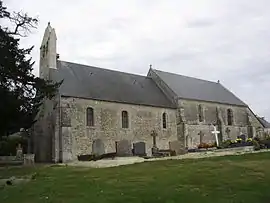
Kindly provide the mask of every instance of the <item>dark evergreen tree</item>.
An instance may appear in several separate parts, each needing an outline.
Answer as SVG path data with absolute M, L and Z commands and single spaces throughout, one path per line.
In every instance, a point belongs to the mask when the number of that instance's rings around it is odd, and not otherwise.
M 15 26 L 4 26 L 0 25 L 0 136 L 7 136 L 12 133 L 17 132 L 22 128 L 26 130 L 30 128 L 34 124 L 36 115 L 43 100 L 47 98 L 51 99 L 55 94 L 60 84 L 45 80 L 35 76 L 32 72 L 34 63 L 30 55 L 33 47 L 24 49 L 19 47 L 19 44 L 21 37 L 26 37 L 32 28 L 35 28 L 38 22 L 36 18 L 29 17 L 28 15 L 20 12 L 18 13 L 15 12 L 11 14 L 3 5 L 3 1 L 0 0 L 0 21 L 9 21 Z

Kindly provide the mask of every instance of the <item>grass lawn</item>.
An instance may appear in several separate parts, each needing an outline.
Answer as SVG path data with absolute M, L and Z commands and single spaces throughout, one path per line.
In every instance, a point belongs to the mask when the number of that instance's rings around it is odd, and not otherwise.
M 10 186 L 0 189 L 0 203 L 37 203 L 41 202 L 68 203 L 87 203 L 91 202 L 96 203 L 137 203 L 141 202 L 158 203 L 213 203 L 270 203 L 270 153 L 259 153 L 239 156 L 217 157 L 213 158 L 193 160 L 179 160 L 148 162 L 144 163 L 113 168 L 97 169 L 49 166 L 45 167 L 29 168 L 22 168 L 0 169 L 0 178 L 7 177 L 11 175 L 20 176 L 37 172 L 36 180 L 32 180 L 31 182 L 15 186 Z

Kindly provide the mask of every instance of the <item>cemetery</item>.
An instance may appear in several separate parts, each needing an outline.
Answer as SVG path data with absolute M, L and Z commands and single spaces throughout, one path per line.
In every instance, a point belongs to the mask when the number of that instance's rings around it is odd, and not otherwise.
M 35 154 L 31 153 L 27 153 L 27 140 L 19 133 L 14 135 L 13 135 L 8 138 L 2 138 L 0 141 L 0 167 L 3 166 L 12 166 L 29 165 L 33 165 L 35 161 Z
M 169 149 L 158 149 L 157 144 L 156 137 L 158 136 L 156 132 L 152 131 L 151 135 L 153 139 L 152 146 L 152 156 L 147 156 L 146 151 L 146 143 L 141 141 L 142 142 L 136 142 L 132 144 L 127 140 L 115 141 L 115 152 L 109 153 L 105 153 L 104 147 L 104 143 L 99 139 L 95 140 L 92 145 L 93 153 L 88 155 L 78 155 L 78 161 L 88 162 L 90 163 L 68 163 L 68 165 L 77 166 L 85 166 L 97 168 L 110 167 L 145 162 L 150 161 L 174 159 L 192 159 L 218 156 L 235 155 L 250 153 L 262 152 L 269 151 L 266 149 L 270 148 L 270 138 L 266 137 L 263 139 L 258 137 L 252 138 L 248 138 L 243 134 L 239 135 L 236 140 L 229 139 L 221 141 L 218 136 L 219 132 L 214 125 L 213 128 L 215 129 L 211 132 L 215 135 L 216 141 L 213 143 L 203 143 L 198 144 L 197 148 L 191 149 L 181 149 L 181 142 L 177 140 L 168 142 Z M 96 162 L 98 163 L 93 163 L 92 161 Z
M 92 154 L 81 154 L 77 156 L 78 161 L 74 163 L 69 162 L 68 165 L 75 165 L 79 166 L 82 165 L 92 167 L 107 167 L 130 164 L 141 162 L 156 160 L 173 159 L 200 158 L 213 156 L 236 155 L 234 154 L 252 153 L 259 150 L 266 151 L 270 146 L 270 137 L 258 138 L 260 137 L 249 138 L 243 134 L 239 135 L 236 140 L 227 139 L 222 141 L 219 136 L 219 132 L 214 125 L 212 133 L 216 141 L 212 143 L 204 143 L 202 139 L 196 148 L 188 149 L 183 149 L 180 141 L 176 140 L 168 142 L 169 149 L 162 149 L 158 148 L 157 138 L 158 134 L 153 130 L 150 136 L 152 137 L 151 156 L 147 155 L 146 148 L 146 142 L 143 141 L 133 142 L 124 139 L 115 142 L 115 152 L 106 153 L 104 144 L 101 139 L 94 139 L 92 145 Z M 30 154 L 25 151 L 26 145 L 22 147 L 21 143 L 16 142 L 16 147 L 13 143 L 12 150 L 12 154 L 9 156 L 1 154 L 0 159 L 0 166 L 33 165 L 35 161 L 35 154 Z M 83 162 L 92 162 L 90 163 L 81 163 Z M 94 164 L 93 162 L 99 162 Z

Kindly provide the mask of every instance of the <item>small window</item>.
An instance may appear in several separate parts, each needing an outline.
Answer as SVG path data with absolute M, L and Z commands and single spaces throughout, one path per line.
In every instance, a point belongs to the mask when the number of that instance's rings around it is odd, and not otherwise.
M 199 122 L 203 122 L 204 118 L 203 113 L 203 108 L 201 104 L 198 106 L 199 120 Z
M 230 109 L 228 109 L 227 112 L 227 119 L 228 125 L 233 125 L 233 111 Z
M 44 58 L 46 53 L 46 48 L 44 44 L 41 48 L 42 56 L 42 58 Z
M 163 113 L 162 118 L 163 128 L 166 129 L 167 128 L 167 124 L 166 117 L 167 117 L 166 113 Z
M 129 127 L 128 112 L 126 111 L 122 111 L 122 128 L 128 128 Z
M 47 41 L 46 43 L 45 50 L 46 55 L 48 53 L 49 41 Z
M 89 107 L 88 106 L 86 114 L 87 126 L 94 126 L 94 112 L 93 108 Z

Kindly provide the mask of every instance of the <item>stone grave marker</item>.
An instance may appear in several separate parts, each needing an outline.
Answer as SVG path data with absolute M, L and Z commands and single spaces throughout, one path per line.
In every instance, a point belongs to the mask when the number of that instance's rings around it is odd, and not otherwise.
M 154 129 L 151 133 L 151 135 L 153 138 L 153 146 L 151 150 L 152 150 L 152 156 L 155 156 L 159 154 L 159 150 L 157 146 L 156 141 L 157 134 L 155 130 Z
M 176 156 L 177 155 L 184 154 L 185 152 L 184 148 L 183 150 L 183 145 L 180 141 L 176 140 L 174 141 L 170 141 L 169 144 L 169 148 L 171 151 L 175 151 Z
M 105 154 L 105 149 L 103 141 L 100 139 L 95 139 L 97 140 L 93 140 L 92 147 L 92 153 L 99 156 L 100 155 Z
M 138 142 L 133 144 L 134 154 L 136 156 L 146 156 L 146 146 L 145 142 Z
M 200 144 L 204 143 L 203 142 L 203 140 L 204 134 L 201 130 L 198 134 L 200 138 Z
M 21 146 L 21 144 L 18 144 L 17 148 L 16 146 L 16 160 L 22 160 L 23 158 L 23 150 Z
M 220 134 L 220 131 L 217 130 L 216 126 L 213 125 L 214 130 L 211 132 L 211 133 L 215 135 L 215 139 L 216 139 L 217 146 L 219 146 L 219 139 L 218 135 Z
M 116 155 L 119 156 L 130 156 L 132 155 L 132 151 L 131 142 L 127 140 L 119 140 L 121 141 L 117 141 L 115 142 L 116 146 Z
M 227 135 L 226 139 L 228 140 L 231 139 L 230 132 L 231 134 L 231 130 L 227 127 L 225 133 L 226 131 L 226 137 Z

